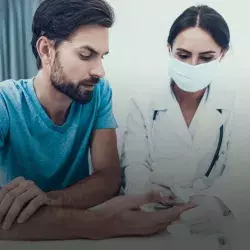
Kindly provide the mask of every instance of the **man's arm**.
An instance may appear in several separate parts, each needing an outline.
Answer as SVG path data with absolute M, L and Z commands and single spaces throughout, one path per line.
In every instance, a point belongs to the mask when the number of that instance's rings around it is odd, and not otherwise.
M 116 133 L 114 129 L 103 129 L 99 130 L 95 130 L 93 133 L 91 145 L 91 155 L 93 167 L 93 174 L 87 178 L 70 187 L 63 190 L 53 191 L 48 194 L 51 198 L 56 199 L 58 205 L 68 207 L 72 207 L 79 208 L 83 209 L 95 206 L 113 197 L 118 194 L 121 184 L 121 169 L 119 163 L 119 158 L 118 154 L 116 137 Z
M 134 196 L 119 196 L 114 198 L 91 210 L 86 211 L 74 209 L 67 209 L 47 206 L 39 209 L 27 222 L 20 224 L 14 224 L 12 228 L 8 230 L 2 230 L 0 227 L 0 240 L 60 240 L 87 239 L 106 239 L 123 236 L 142 236 L 151 235 L 165 230 L 168 225 L 179 218 L 180 214 L 194 206 L 191 204 L 187 204 L 176 206 L 170 209 L 150 213 L 138 210 L 144 204 L 166 200 L 161 197 L 159 193 L 149 193 L 144 195 Z
M 43 207 L 34 215 L 26 222 L 21 224 L 14 224 L 9 230 L 5 230 L 0 228 L 0 240 L 67 240 L 88 238 L 90 239 L 98 235 L 98 228 L 101 227 L 101 220 L 98 220 L 95 213 L 88 211 L 77 210 L 47 207 Z
M 115 130 L 111 129 L 105 130 L 96 130 L 93 134 L 91 146 L 91 152 L 94 169 L 94 173 L 89 177 L 64 190 L 53 191 L 46 194 L 39 189 L 33 182 L 20 177 L 15 179 L 0 190 L 0 222 L 5 229 L 9 228 L 15 220 L 22 222 L 26 221 L 30 217 L 42 206 L 45 205 L 58 206 L 66 208 L 71 208 L 84 209 L 95 206 L 108 200 L 118 194 L 121 183 L 121 169 L 119 165 L 119 160 L 116 143 L 116 135 Z

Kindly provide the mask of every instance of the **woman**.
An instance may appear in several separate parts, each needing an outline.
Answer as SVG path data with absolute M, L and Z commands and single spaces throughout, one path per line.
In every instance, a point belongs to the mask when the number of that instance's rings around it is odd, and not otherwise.
M 231 125 L 234 101 L 234 91 L 227 87 L 225 79 L 220 79 L 220 63 L 229 49 L 230 35 L 228 25 L 220 14 L 208 6 L 193 6 L 184 11 L 175 21 L 172 26 L 168 38 L 168 47 L 170 55 L 169 75 L 170 79 L 166 91 L 149 102 L 132 98 L 132 108 L 128 117 L 127 126 L 124 136 L 124 144 L 122 158 L 122 165 L 125 170 L 125 176 L 126 182 L 125 193 L 128 194 L 144 192 L 149 189 L 156 188 L 166 192 L 183 202 L 194 201 L 200 206 L 182 214 L 181 220 L 191 233 L 210 234 L 220 231 L 222 235 L 215 235 L 216 242 L 224 245 L 227 239 L 223 238 L 229 222 L 233 220 L 232 213 L 234 204 L 228 204 L 224 194 L 219 188 L 227 171 L 227 157 L 230 141 Z M 163 204 L 155 204 L 154 209 L 162 208 Z

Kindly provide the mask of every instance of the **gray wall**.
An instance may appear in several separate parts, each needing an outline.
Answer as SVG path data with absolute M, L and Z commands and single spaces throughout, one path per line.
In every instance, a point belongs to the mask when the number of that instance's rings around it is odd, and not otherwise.
M 22 79 L 32 77 L 37 72 L 35 60 L 32 51 L 30 43 L 31 39 L 31 31 L 32 19 L 35 11 L 38 6 L 43 0 L 0 0 L 0 28 L 1 32 L 0 41 L 0 81 L 12 78 L 13 79 Z

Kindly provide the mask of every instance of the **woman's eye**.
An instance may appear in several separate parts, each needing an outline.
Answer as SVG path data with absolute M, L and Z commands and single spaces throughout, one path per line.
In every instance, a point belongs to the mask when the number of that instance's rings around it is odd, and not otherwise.
M 212 57 L 201 57 L 200 59 L 206 62 L 208 62 L 212 60 L 214 58 Z
M 188 56 L 190 55 L 182 54 L 177 55 L 180 56 L 178 57 L 184 60 L 190 57 Z

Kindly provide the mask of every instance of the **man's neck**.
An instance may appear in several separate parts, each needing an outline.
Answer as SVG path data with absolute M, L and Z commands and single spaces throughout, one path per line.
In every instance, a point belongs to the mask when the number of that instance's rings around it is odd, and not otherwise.
M 58 125 L 62 125 L 65 121 L 67 117 L 68 111 L 72 102 L 73 101 L 63 94 L 57 91 L 52 85 L 49 80 L 41 73 L 43 72 L 39 72 L 37 76 L 35 77 L 34 82 L 34 88 L 38 99 L 40 103 L 44 109 L 47 114 L 54 123 Z

